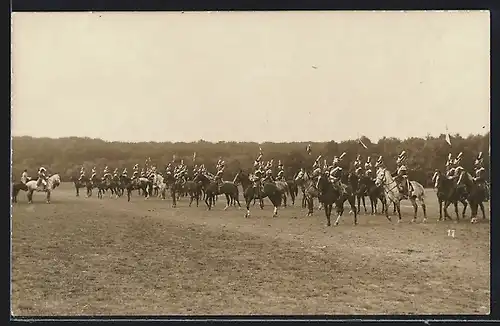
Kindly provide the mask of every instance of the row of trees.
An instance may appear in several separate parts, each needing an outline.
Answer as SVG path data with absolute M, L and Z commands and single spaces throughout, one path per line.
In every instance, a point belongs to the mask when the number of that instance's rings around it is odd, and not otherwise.
M 94 165 L 100 173 L 106 164 L 112 169 L 117 168 L 121 170 L 126 167 L 130 170 L 137 163 L 142 165 L 149 156 L 152 162 L 161 168 L 175 157 L 178 163 L 182 158 L 187 165 L 202 164 L 214 173 L 217 160 L 221 158 L 225 161 L 227 174 L 234 175 L 238 169 L 251 169 L 261 147 L 264 155 L 264 160 L 281 160 L 284 164 L 287 175 L 291 176 L 302 167 L 310 167 L 319 154 L 330 161 L 336 155 L 346 152 L 346 161 L 351 162 L 360 154 L 364 162 L 370 155 L 374 160 L 381 154 L 387 166 L 391 169 L 395 169 L 395 158 L 403 150 L 407 150 L 409 174 L 411 178 L 427 185 L 435 169 L 444 169 L 448 154 L 452 153 L 454 157 L 460 152 L 464 153 L 462 167 L 472 172 L 474 160 L 481 150 L 485 157 L 485 167 L 489 171 L 489 132 L 485 135 L 471 135 L 465 138 L 457 134 L 451 137 L 452 147 L 447 143 L 444 135 L 437 137 L 399 139 L 384 137 L 374 144 L 366 137 L 360 137 L 366 148 L 357 140 L 350 140 L 339 142 L 333 141 L 321 143 L 307 142 L 277 143 L 224 142 L 212 143 L 201 140 L 193 143 L 149 142 L 135 143 L 109 142 L 98 139 L 72 137 L 55 139 L 48 138 L 14 137 L 12 141 L 13 155 L 13 165 L 12 170 L 14 179 L 18 179 L 24 169 L 28 169 L 30 175 L 34 175 L 40 166 L 46 167 L 50 173 L 59 173 L 65 181 L 78 174 L 82 164 L 88 172 Z M 309 155 L 306 150 L 309 143 L 313 152 Z M 197 156 L 193 162 L 194 152 Z

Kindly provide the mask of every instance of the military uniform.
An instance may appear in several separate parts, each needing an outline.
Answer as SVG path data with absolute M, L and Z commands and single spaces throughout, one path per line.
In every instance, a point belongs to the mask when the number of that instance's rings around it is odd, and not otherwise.
M 21 183 L 26 184 L 28 182 L 29 178 L 27 171 L 28 170 L 24 170 L 21 177 Z
M 358 154 L 355 161 L 354 162 L 354 167 L 355 171 L 359 168 L 363 169 L 362 168 L 363 166 L 362 164 L 360 155 Z
M 484 167 L 484 161 L 483 157 L 482 152 L 480 152 L 477 157 L 474 164 L 475 172 L 475 174 L 474 181 L 478 184 L 483 187 L 486 193 L 486 198 L 489 198 L 489 192 L 490 194 L 489 186 L 486 179 L 486 171 Z
M 373 166 L 371 161 L 371 157 L 368 157 L 367 160 L 364 165 L 365 172 L 365 176 L 371 179 L 375 178 L 374 177 L 373 172 Z
M 83 180 L 83 179 L 85 176 L 85 170 L 83 166 L 82 167 L 80 171 L 79 181 Z
M 96 167 L 93 167 L 91 171 L 91 180 L 94 180 L 96 176 Z
M 38 175 L 37 186 L 38 188 L 41 184 L 44 191 L 46 188 L 47 178 L 46 174 L 46 170 L 44 167 L 40 167 L 38 171 Z
M 126 168 L 124 168 L 124 170 L 122 172 L 122 177 L 128 177 L 128 173 Z
M 403 195 L 408 196 L 409 196 L 412 189 L 411 185 L 408 179 L 406 162 L 407 160 L 407 156 L 405 151 L 402 151 L 398 157 L 397 160 L 397 177 L 399 181 L 400 189 Z

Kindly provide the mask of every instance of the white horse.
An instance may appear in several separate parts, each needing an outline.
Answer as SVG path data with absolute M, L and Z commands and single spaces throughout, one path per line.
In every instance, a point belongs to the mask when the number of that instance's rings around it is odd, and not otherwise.
M 419 183 L 415 181 L 408 181 L 409 185 L 413 186 L 413 190 L 409 190 L 409 196 L 406 198 L 399 190 L 398 185 L 387 168 L 381 168 L 377 171 L 375 184 L 382 187 L 388 203 L 390 201 L 395 204 L 398 215 L 398 224 L 401 220 L 401 212 L 400 201 L 404 199 L 408 199 L 410 200 L 414 209 L 414 216 L 412 222 L 416 221 L 418 208 L 417 201 L 420 202 L 423 212 L 423 222 L 427 221 L 426 213 L 425 196 L 424 187 Z M 391 220 L 388 214 L 388 209 L 389 205 L 385 205 L 385 209 L 386 217 Z
M 153 179 L 153 189 L 158 189 L 158 197 L 164 200 L 166 196 L 166 190 L 167 186 L 165 182 L 164 177 L 159 173 L 155 173 Z
M 52 190 L 53 190 L 60 185 L 61 181 L 59 174 L 52 174 L 47 180 L 45 189 L 42 184 L 39 188 L 37 185 L 37 180 L 31 180 L 26 183 L 27 188 L 28 188 L 27 192 L 28 202 L 30 204 L 32 203 L 33 195 L 34 192 L 46 192 L 46 203 L 50 203 L 51 194 Z M 43 179 L 41 183 L 44 183 Z

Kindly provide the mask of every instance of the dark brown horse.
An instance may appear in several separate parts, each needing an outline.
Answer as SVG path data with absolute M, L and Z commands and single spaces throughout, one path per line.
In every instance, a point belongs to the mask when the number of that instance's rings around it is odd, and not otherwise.
M 337 218 L 334 225 L 338 225 L 339 220 L 343 213 L 344 209 L 344 203 L 347 199 L 353 209 L 354 217 L 354 224 L 357 225 L 357 213 L 355 208 L 353 208 L 355 201 L 355 197 L 353 189 L 356 185 L 354 180 L 351 181 L 352 185 L 348 185 L 345 190 L 334 184 L 330 180 L 328 174 L 321 174 L 317 180 L 316 187 L 320 193 L 319 197 L 324 205 L 325 215 L 327 219 L 327 226 L 331 226 L 331 214 L 333 205 L 335 202 L 337 213 Z
M 461 202 L 463 205 L 462 218 L 465 218 L 465 214 L 466 210 L 468 204 L 466 199 L 467 195 L 465 191 L 465 187 L 459 187 L 457 184 L 457 179 L 455 178 L 450 179 L 444 175 L 440 170 L 436 170 L 432 178 L 434 182 L 435 187 L 437 191 L 437 196 L 439 207 L 439 221 L 443 220 L 443 208 L 444 210 L 444 215 L 446 219 L 453 219 L 448 215 L 447 209 L 450 204 L 454 205 L 456 216 L 456 220 L 459 221 L 458 206 L 458 202 Z
M 369 196 L 371 207 L 371 215 L 377 214 L 377 208 L 379 199 L 382 204 L 382 212 L 384 212 L 386 203 L 385 196 L 382 187 L 375 186 L 375 181 L 367 176 L 364 175 L 359 177 L 359 185 L 357 193 L 357 207 L 358 215 L 360 212 L 360 206 L 361 200 L 366 214 L 367 210 L 365 204 L 365 196 Z
M 278 208 L 281 204 L 283 193 L 277 186 L 275 182 L 264 182 L 260 185 L 255 185 L 248 174 L 240 170 L 236 175 L 234 179 L 235 184 L 241 183 L 243 190 L 247 210 L 245 214 L 245 218 L 250 216 L 250 204 L 252 200 L 256 198 L 261 201 L 261 208 L 263 207 L 262 200 L 267 197 L 271 202 L 274 207 L 273 213 L 273 217 L 276 217 L 278 214 Z
M 206 194 L 205 198 L 205 202 L 209 211 L 212 207 L 212 203 L 215 201 L 215 197 L 219 194 L 224 194 L 226 198 L 227 202 L 226 207 L 223 209 L 225 210 L 231 205 L 232 199 L 241 207 L 239 200 L 239 190 L 234 182 L 225 181 L 220 184 L 214 181 L 211 181 L 205 174 L 199 173 L 194 177 L 193 181 L 197 183 L 200 182 Z
M 477 222 L 477 215 L 478 207 L 480 207 L 482 214 L 483 221 L 485 218 L 485 210 L 483 202 L 487 199 L 486 191 L 484 182 L 479 182 L 475 181 L 471 175 L 467 171 L 462 171 L 458 179 L 457 183 L 460 188 L 461 185 L 465 186 L 466 197 L 471 209 L 471 223 Z
M 13 203 L 17 203 L 17 197 L 20 191 L 22 190 L 27 192 L 28 190 L 28 188 L 26 184 L 22 182 L 14 182 L 12 185 L 12 201 Z

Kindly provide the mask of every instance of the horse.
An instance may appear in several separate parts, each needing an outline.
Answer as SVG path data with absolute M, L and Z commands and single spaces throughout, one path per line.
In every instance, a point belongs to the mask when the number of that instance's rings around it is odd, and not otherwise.
M 317 182 L 316 187 L 320 193 L 319 197 L 320 197 L 323 203 L 324 207 L 325 214 L 327 221 L 327 226 L 331 226 L 331 215 L 333 204 L 337 201 L 340 196 L 340 193 L 337 188 L 333 186 L 333 185 L 328 179 L 325 174 L 321 174 Z
M 287 193 L 291 195 L 292 197 L 287 181 L 277 180 L 273 182 L 275 183 L 277 187 L 282 193 L 283 206 L 286 207 L 287 207 Z
M 316 189 L 316 184 L 314 180 L 310 178 L 308 173 L 306 171 L 302 172 L 299 172 L 295 179 L 298 185 L 301 189 L 303 194 L 302 205 L 303 209 L 307 203 L 308 212 L 306 216 L 313 216 L 313 202 L 314 198 L 318 198 L 319 202 L 319 206 L 318 209 L 321 209 L 322 204 L 319 198 L 319 192 L 317 188 Z
M 385 199 L 385 195 L 382 188 L 375 185 L 375 181 L 365 175 L 364 175 L 359 178 L 359 187 L 357 193 L 357 205 L 358 215 L 360 212 L 360 197 L 362 200 L 364 209 L 367 214 L 367 210 L 365 204 L 365 196 L 369 196 L 371 207 L 371 215 L 377 214 L 377 208 L 378 200 L 380 200 L 382 204 L 382 210 L 384 213 L 386 203 Z
M 170 189 L 170 193 L 172 200 L 172 207 L 174 208 L 176 207 L 177 199 L 177 194 L 182 185 L 181 184 L 181 180 L 177 179 L 173 173 L 169 171 L 166 171 L 165 174 L 164 181 L 166 185 L 166 189 Z
M 189 195 L 190 197 L 189 207 L 191 207 L 193 200 L 196 199 L 196 205 L 198 208 L 199 204 L 199 200 L 202 195 L 202 187 L 201 182 L 196 182 L 192 180 L 187 180 L 184 186 L 184 187 Z
M 231 204 L 231 198 L 241 207 L 239 200 L 239 190 L 235 183 L 236 182 L 225 181 L 219 184 L 215 181 L 211 181 L 207 176 L 201 173 L 197 173 L 193 180 L 193 181 L 197 183 L 199 182 L 205 190 L 206 195 L 205 200 L 208 210 L 210 210 L 215 200 L 216 195 L 220 194 L 224 194 L 226 198 L 227 202 L 226 207 L 223 209 L 226 210 Z
M 20 191 L 20 190 L 27 191 L 28 191 L 28 188 L 26 184 L 22 182 L 14 182 L 12 185 L 12 201 L 13 203 L 17 203 L 17 197 Z
M 141 177 L 134 179 L 124 176 L 122 176 L 121 179 L 122 184 L 125 185 L 125 189 L 127 190 L 127 201 L 130 202 L 131 196 L 131 192 L 134 190 L 141 190 L 145 197 L 145 199 L 149 199 L 149 191 L 151 187 L 151 181 L 146 178 L 142 177 Z
M 482 214 L 483 221 L 485 218 L 485 211 L 483 202 L 487 199 L 485 185 L 474 181 L 473 177 L 467 171 L 462 171 L 458 178 L 457 185 L 459 186 L 464 185 L 465 187 L 467 202 L 468 200 L 471 210 L 471 223 L 477 222 L 477 216 L 478 206 L 480 207 Z
M 250 202 L 255 198 L 259 199 L 261 203 L 261 210 L 263 207 L 262 199 L 268 197 L 274 207 L 273 213 L 273 217 L 276 217 L 278 214 L 278 207 L 280 206 L 283 194 L 274 182 L 264 182 L 260 185 L 261 189 L 257 189 L 253 182 L 250 178 L 250 176 L 241 170 L 235 175 L 233 183 L 241 183 L 246 204 L 246 209 L 245 218 L 248 218 L 250 215 Z
M 290 197 L 292 201 L 292 205 L 295 205 L 295 200 L 298 195 L 298 188 L 297 184 L 294 179 L 290 180 L 286 180 L 286 182 L 288 185 L 288 186 Z
M 351 172 L 342 172 L 339 179 L 336 184 L 333 185 L 340 189 L 339 190 L 340 195 L 338 199 L 335 204 L 337 211 L 337 218 L 334 225 L 337 225 L 344 211 L 344 204 L 346 200 L 350 203 L 351 211 L 354 215 L 354 224 L 357 225 L 357 217 L 358 213 L 356 207 L 356 193 L 359 187 L 359 177 L 355 173 Z
M 35 192 L 46 192 L 46 203 L 50 205 L 51 196 L 51 192 L 60 185 L 61 179 L 58 173 L 56 173 L 47 178 L 46 187 L 44 188 L 37 185 L 38 180 L 31 180 L 26 183 L 27 189 L 28 204 L 32 204 L 33 194 Z
M 387 168 L 380 168 L 377 173 L 375 184 L 378 186 L 382 186 L 385 194 L 387 203 L 386 202 L 385 208 L 386 218 L 390 221 L 391 219 L 388 214 L 388 204 L 390 200 L 396 207 L 398 218 L 398 224 L 401 220 L 401 207 L 400 202 L 405 198 L 399 189 L 397 182 L 393 178 L 390 172 Z M 427 222 L 425 199 L 425 194 L 423 186 L 419 183 L 415 181 L 409 181 L 409 182 L 413 188 L 413 190 L 408 199 L 410 200 L 414 209 L 414 215 L 412 222 L 416 222 L 418 208 L 417 201 L 421 204 L 423 212 L 423 222 Z
M 96 180 L 95 183 L 94 183 L 98 190 L 98 198 L 101 199 L 103 198 L 103 194 L 110 190 L 110 197 L 111 199 L 114 194 L 118 199 L 118 195 L 117 186 L 113 179 L 108 177 L 106 177 L 99 180 Z
M 442 172 L 437 170 L 434 174 L 432 178 L 434 182 L 434 187 L 436 188 L 437 192 L 436 191 L 439 207 L 439 221 L 443 220 L 443 202 L 444 204 L 444 215 L 446 219 L 452 219 L 449 215 L 447 211 L 448 206 L 453 203 L 455 209 L 456 217 L 456 221 L 459 222 L 458 205 L 459 200 L 463 205 L 462 218 L 465 218 L 465 214 L 467 206 L 466 194 L 463 188 L 457 186 L 456 178 L 450 179 L 443 174 Z

